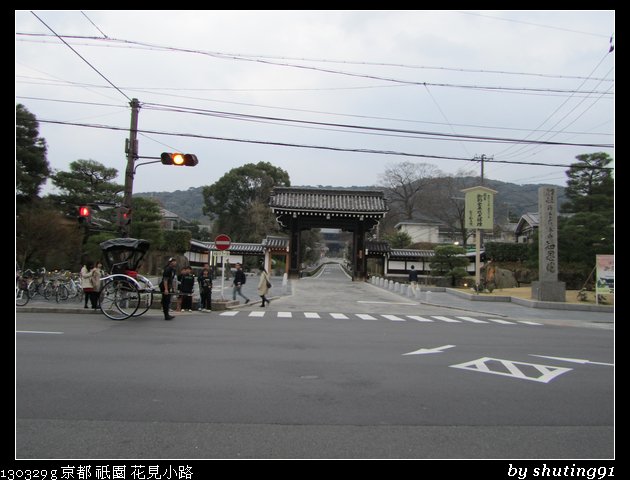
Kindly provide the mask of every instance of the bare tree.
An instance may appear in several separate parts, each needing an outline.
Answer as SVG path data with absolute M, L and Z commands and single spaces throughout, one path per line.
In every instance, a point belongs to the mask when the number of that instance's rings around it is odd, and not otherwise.
M 380 184 L 388 189 L 387 193 L 391 204 L 398 207 L 404 219 L 408 220 L 413 218 L 414 213 L 419 205 L 423 192 L 432 180 L 437 176 L 441 175 L 441 171 L 433 165 L 425 163 L 402 162 L 387 167 L 384 173 L 380 175 Z

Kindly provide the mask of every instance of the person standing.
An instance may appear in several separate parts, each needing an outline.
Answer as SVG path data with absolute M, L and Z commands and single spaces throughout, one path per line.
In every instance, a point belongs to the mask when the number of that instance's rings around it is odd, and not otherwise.
M 198 279 L 199 288 L 201 301 L 199 311 L 211 311 L 211 303 L 212 285 L 213 287 L 212 279 L 212 275 L 209 268 L 209 264 L 204 264 L 203 269 Z
M 102 263 L 98 260 L 90 272 L 90 279 L 92 287 L 92 291 L 90 293 L 90 300 L 92 309 L 97 309 L 99 305 L 99 299 L 101 288 L 101 279 L 104 274 L 102 267 Z
M 81 287 L 83 291 L 84 295 L 84 308 L 88 309 L 88 301 L 92 292 L 93 288 L 91 280 L 91 271 L 94 265 L 90 262 L 86 262 L 82 267 L 80 271 L 80 277 Z
M 174 285 L 173 283 L 176 276 L 176 262 L 175 258 L 171 257 L 163 271 L 162 279 L 159 285 L 162 296 L 161 303 L 165 320 L 171 320 L 176 317 L 169 315 L 169 309 L 171 300 L 171 296 L 174 292 Z
M 249 303 L 250 300 L 241 292 L 242 285 L 246 284 L 246 278 L 245 274 L 242 269 L 242 265 L 239 263 L 236 264 L 236 269 L 233 282 L 233 300 L 237 300 L 236 299 L 237 292 L 239 296 L 245 299 L 245 304 Z
M 261 268 L 260 278 L 259 280 L 258 287 L 257 291 L 262 300 L 261 307 L 265 307 L 265 302 L 270 303 L 266 296 L 271 285 L 268 274 L 264 268 Z
M 190 266 L 183 268 L 182 273 L 178 280 L 179 280 L 178 284 L 181 301 L 181 310 L 183 311 L 187 310 L 192 313 L 192 299 L 195 281 L 195 277 Z

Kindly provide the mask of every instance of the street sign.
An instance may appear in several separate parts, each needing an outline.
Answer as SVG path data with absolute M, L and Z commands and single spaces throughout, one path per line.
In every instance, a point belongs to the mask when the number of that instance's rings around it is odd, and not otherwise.
M 219 250 L 228 250 L 231 244 L 231 240 L 229 236 L 225 234 L 219 234 L 215 239 L 215 245 L 218 251 Z

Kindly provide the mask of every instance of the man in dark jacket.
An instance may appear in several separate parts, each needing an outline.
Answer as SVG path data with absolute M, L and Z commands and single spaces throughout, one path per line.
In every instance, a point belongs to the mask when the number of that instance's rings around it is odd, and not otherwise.
M 241 292 L 241 288 L 246 282 L 246 278 L 245 274 L 242 270 L 242 266 L 239 262 L 236 265 L 236 271 L 234 276 L 233 285 L 233 300 L 236 300 L 236 294 L 244 298 L 246 305 L 250 300 Z
M 176 317 L 169 315 L 169 310 L 171 299 L 171 294 L 174 293 L 174 288 L 173 281 L 176 276 L 176 259 L 172 257 L 168 259 L 168 263 L 164 269 L 161 282 L 159 284 L 162 297 L 161 303 L 165 319 L 166 320 L 171 320 Z

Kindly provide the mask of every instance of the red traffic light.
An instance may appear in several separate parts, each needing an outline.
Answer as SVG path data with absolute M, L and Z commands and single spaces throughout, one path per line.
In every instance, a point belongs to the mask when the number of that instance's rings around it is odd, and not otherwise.
M 78 219 L 79 223 L 87 223 L 87 224 L 91 223 L 91 211 L 90 207 L 86 206 L 80 206 L 78 210 Z
M 199 163 L 196 155 L 192 154 L 172 153 L 166 152 L 161 153 L 161 160 L 162 164 L 166 165 L 185 166 L 195 166 Z
M 123 227 L 130 224 L 132 218 L 131 213 L 131 209 L 127 207 L 121 206 L 118 210 L 118 216 L 117 220 L 119 226 Z

